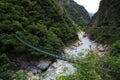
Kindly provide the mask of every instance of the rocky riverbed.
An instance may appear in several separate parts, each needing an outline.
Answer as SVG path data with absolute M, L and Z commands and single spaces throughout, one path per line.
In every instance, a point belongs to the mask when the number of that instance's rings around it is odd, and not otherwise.
M 68 75 L 74 73 L 76 69 L 73 65 L 67 62 L 67 61 L 58 60 L 52 63 L 51 61 L 45 61 L 33 62 L 33 60 L 30 64 L 30 62 L 22 62 L 23 66 L 24 67 L 25 67 L 28 72 L 28 73 L 32 73 L 34 74 L 28 74 L 33 77 L 33 76 L 39 80 L 39 79 L 42 80 L 56 80 L 56 77 L 62 75 Z M 82 52 L 84 53 L 84 57 L 88 52 L 85 50 L 92 50 L 98 53 L 98 55 L 103 56 L 107 50 L 108 49 L 106 45 L 102 46 L 104 45 L 99 44 L 94 41 L 91 41 L 84 32 L 80 31 L 82 32 L 78 32 L 78 34 L 79 40 L 75 41 L 71 46 L 67 47 L 64 49 L 65 53 L 69 54 L 71 56 L 77 56 L 78 53 Z M 39 75 L 38 71 L 47 68 L 45 67 L 49 67 L 46 72 L 39 76 Z

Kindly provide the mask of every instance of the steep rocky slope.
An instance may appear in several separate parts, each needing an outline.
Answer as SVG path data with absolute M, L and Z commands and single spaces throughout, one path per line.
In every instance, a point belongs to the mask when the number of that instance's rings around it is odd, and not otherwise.
M 98 11 L 94 16 L 91 23 L 91 26 L 101 27 L 102 26 L 109 26 L 120 27 L 120 7 L 119 3 L 120 5 L 120 0 L 102 0 L 100 4 L 100 7 Z
M 105 70 L 101 71 L 100 74 L 103 80 L 119 80 L 120 78 L 119 76 L 120 74 L 119 68 L 120 69 L 119 63 L 120 65 L 120 0 L 101 0 L 98 12 L 94 15 L 90 24 L 88 28 L 86 29 L 88 34 L 89 34 L 90 38 L 93 39 L 98 42 L 101 43 L 109 45 L 110 48 L 108 52 L 104 57 L 104 59 L 102 56 L 101 60 L 103 60 L 102 66 L 103 65 L 105 66 L 107 64 L 106 68 L 110 67 L 113 71 L 106 71 L 108 72 L 104 74 Z M 116 70 L 117 71 L 119 72 L 115 72 L 114 72 Z M 102 67 L 103 69 L 103 66 Z M 105 76 L 106 75 L 108 76 Z
M 90 29 L 87 29 L 88 34 L 90 34 L 90 36 L 93 40 L 94 39 L 99 42 L 103 43 L 107 43 L 111 44 L 111 43 L 115 42 L 115 41 L 120 39 L 120 7 L 119 3 L 120 5 L 120 0 L 103 0 L 100 2 L 100 6 L 98 11 L 93 17 L 90 23 L 89 28 Z
M 90 22 L 90 17 L 88 13 L 83 6 L 80 5 L 75 2 L 76 1 L 70 0 L 59 0 L 63 6 L 63 7 L 66 11 L 67 13 L 73 21 L 76 21 L 74 22 L 81 26 L 83 26 L 87 24 L 88 24 L 89 20 Z

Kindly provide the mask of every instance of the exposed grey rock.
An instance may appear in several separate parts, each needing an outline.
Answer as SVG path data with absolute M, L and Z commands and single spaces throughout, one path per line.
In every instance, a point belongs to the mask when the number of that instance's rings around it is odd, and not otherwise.
M 103 52 L 105 51 L 105 47 L 104 49 L 103 45 L 98 45 L 97 47 L 98 51 Z
M 43 60 L 39 62 L 37 66 L 39 69 L 43 70 L 47 68 L 49 66 L 51 66 L 49 65 L 53 62 L 51 61 L 43 61 Z
M 28 71 L 34 73 L 32 74 L 37 75 L 38 71 L 36 67 L 37 66 L 28 66 L 27 69 Z
M 28 71 L 29 72 L 34 73 L 32 74 L 37 75 L 39 70 L 44 71 L 46 71 L 52 63 L 52 61 L 42 61 L 44 60 L 38 61 L 26 61 L 28 60 L 23 61 L 25 60 L 21 61 L 19 59 L 19 63 L 21 64 L 19 64 L 21 68 L 22 68 Z

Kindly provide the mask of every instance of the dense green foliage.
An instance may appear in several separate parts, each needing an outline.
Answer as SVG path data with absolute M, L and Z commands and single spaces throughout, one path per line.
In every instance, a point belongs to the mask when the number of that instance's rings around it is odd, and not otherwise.
M 112 45 L 109 52 L 108 52 L 106 56 L 101 59 L 100 65 L 102 65 L 101 69 L 102 68 L 104 67 L 105 68 L 104 71 L 100 70 L 102 71 L 99 70 L 98 72 L 101 76 L 103 79 L 108 80 L 119 80 L 120 78 L 119 74 L 120 76 L 120 40 L 119 40 L 114 43 Z
M 60 0 L 63 6 L 63 7 L 66 11 L 72 20 L 80 26 L 84 26 L 87 25 L 90 20 L 90 17 L 88 13 L 83 6 L 79 5 L 75 2 L 72 0 Z
M 16 67 L 13 61 L 17 60 L 18 57 L 24 56 L 26 55 L 30 57 L 32 56 L 32 59 L 40 56 L 37 52 L 29 48 L 17 41 L 15 37 L 14 38 L 14 34 L 16 34 L 28 42 L 31 43 L 36 46 L 51 50 L 58 51 L 63 48 L 63 46 L 72 41 L 77 39 L 76 29 L 77 29 L 75 25 L 68 16 L 70 16 L 77 24 L 81 25 L 85 25 L 89 22 L 89 18 L 88 14 L 82 6 L 80 6 L 71 0 L 66 0 L 71 2 L 70 3 L 65 0 L 60 0 L 64 2 L 61 4 L 65 7 L 65 11 L 60 9 L 59 2 L 56 0 L 4 0 L 0 0 L 0 80 L 14 80 L 12 79 L 21 80 L 27 80 L 27 74 L 23 71 L 19 71 Z M 120 28 L 119 30 L 120 24 L 120 4 L 119 6 L 120 0 L 102 0 L 100 4 L 100 8 L 98 12 L 96 13 L 91 22 L 91 26 L 95 27 L 91 27 L 86 30 L 89 35 L 90 33 L 90 38 L 95 40 L 101 43 L 112 44 L 110 50 L 107 55 L 101 58 L 100 58 L 95 54 L 92 53 L 87 55 L 86 57 L 82 57 L 78 56 L 77 61 L 77 63 L 73 63 L 73 65 L 78 69 L 75 73 L 68 76 L 59 76 L 58 75 L 57 80 L 120 80 L 119 73 L 120 75 Z M 109 70 L 109 68 L 111 69 L 113 70 Z
M 96 66 L 95 66 L 97 63 L 99 59 L 99 58 L 95 53 L 91 53 L 85 57 L 84 58 L 79 56 L 78 58 L 77 56 L 77 60 L 76 58 L 77 63 L 74 63 L 74 64 L 77 69 L 77 70 L 74 74 L 67 76 L 59 76 L 58 75 L 57 80 L 102 80 L 100 76 L 95 70 Z M 78 63 L 79 62 L 81 63 Z
M 57 51 L 63 47 L 64 45 L 65 44 L 71 40 L 77 39 L 76 28 L 68 17 L 66 17 L 66 13 L 60 13 L 59 8 L 57 5 L 57 1 L 51 0 L 37 0 L 33 1 L 29 0 L 23 0 L 19 1 L 15 0 L 1 0 L 0 3 L 1 8 L 0 9 L 0 22 L 1 20 L 0 27 L 0 51 L 3 53 L 11 54 L 12 53 L 18 53 L 16 54 L 23 53 L 30 53 L 35 52 L 27 48 L 17 41 L 14 36 L 13 33 L 18 35 L 25 40 L 26 40 L 31 43 L 38 46 L 42 46 L 41 47 L 53 50 L 57 50 Z
M 26 80 L 27 78 L 27 76 L 25 72 L 23 71 L 17 71 L 15 70 L 13 65 L 12 64 L 12 63 L 9 59 L 6 54 L 0 54 L 0 80 L 11 80 L 15 79 L 20 80 Z
M 89 26 L 91 26 L 86 30 L 90 37 L 92 39 L 100 43 L 107 44 L 110 46 L 111 46 L 110 49 L 111 50 L 107 53 L 108 54 L 101 59 L 101 63 L 100 63 L 103 67 L 112 69 L 113 70 L 108 70 L 107 72 L 106 68 L 104 71 L 100 70 L 98 70 L 98 73 L 101 75 L 102 79 L 107 80 L 118 80 L 120 79 L 119 74 L 120 76 L 120 40 L 119 42 L 120 38 L 120 27 L 119 29 L 120 25 L 120 0 L 101 0 L 100 7 L 97 13 L 94 15 L 92 20 Z
M 7 58 L 8 58 L 12 61 L 17 61 L 16 59 L 19 57 L 24 56 L 26 55 L 30 57 L 31 56 L 36 55 L 37 58 L 39 53 L 29 48 L 22 44 L 15 38 L 14 34 L 16 34 L 23 39 L 30 43 L 39 47 L 56 51 L 63 49 L 64 45 L 78 38 L 76 33 L 77 29 L 73 22 L 69 18 L 65 12 L 61 12 L 60 9 L 60 7 L 58 5 L 58 1 L 56 0 L 0 0 L 0 59 L 5 53 L 6 57 Z M 0 66 L 0 71 L 5 69 L 6 71 L 8 70 L 9 72 L 9 69 L 6 70 L 8 61 L 7 63 L 0 64 L 4 66 Z M 0 78 L 4 78 L 2 72 L 4 71 L 0 72 Z M 7 61 L 3 59 L 0 62 L 2 62 Z M 8 80 L 7 78 L 6 80 Z M 40 56 L 39 57 L 40 59 Z M 43 59 L 43 56 L 42 57 Z M 5 74 L 4 75 L 5 77 Z
M 91 39 L 96 41 L 100 43 L 111 44 L 118 40 L 120 40 L 120 28 L 110 27 L 89 27 L 91 28 L 87 28 L 86 32 L 90 35 L 89 36 Z
M 10 63 L 8 57 L 4 54 L 0 54 L 0 80 L 3 79 L 4 80 L 8 80 L 10 76 L 10 74 L 8 70 L 9 66 L 10 68 Z
M 77 70 L 74 74 L 66 77 L 67 76 L 60 76 L 56 79 L 61 80 L 120 80 L 120 47 L 120 14 L 120 1 L 118 0 L 101 0 L 99 11 L 96 13 L 91 22 L 89 26 L 91 26 L 84 29 L 89 35 L 89 36 L 91 39 L 103 44 L 109 44 L 107 45 L 111 46 L 107 54 L 104 56 L 100 58 L 96 58 L 98 57 L 92 55 L 88 60 L 88 55 L 84 60 L 83 59 L 81 64 L 76 64 Z M 87 63 L 87 61 L 89 62 L 93 62 L 91 63 Z M 93 60 L 95 58 L 98 60 Z M 82 63 L 86 63 L 85 65 L 83 64 Z M 92 69 L 89 67 L 93 67 Z M 91 73 L 93 74 L 89 74 L 89 72 Z M 81 57 L 80 59 L 77 60 L 81 60 Z M 93 64 L 94 63 L 96 64 Z
M 120 78 L 120 54 L 119 56 L 120 50 L 120 41 L 118 41 L 113 44 L 112 45 L 109 52 L 108 52 L 106 56 L 100 57 L 94 53 L 92 52 L 85 57 L 80 57 L 79 55 L 76 59 L 76 63 L 73 63 L 73 64 L 77 69 L 75 73 L 67 76 L 59 76 L 58 75 L 57 80 L 119 80 Z
M 57 2 L 55 1 L 50 0 L 46 1 L 45 0 L 41 1 L 37 0 L 36 1 L 24 0 L 20 1 L 12 0 L 14 1 L 5 0 L 7 1 L 1 0 L 0 3 L 1 9 L 0 7 L 0 11 L 1 17 L 0 15 L 1 21 L 0 25 L 1 41 L 1 47 L 6 50 L 6 46 L 11 46 L 12 49 L 14 46 L 16 47 L 20 47 L 14 45 L 19 45 L 14 42 L 16 42 L 12 34 L 12 33 L 16 33 L 20 36 L 24 38 L 30 42 L 31 42 L 36 45 L 39 45 L 46 48 L 56 49 L 60 49 L 63 45 L 65 43 L 69 40 L 72 40 L 73 38 L 77 38 L 76 32 L 76 28 L 75 27 L 71 22 L 65 15 L 65 12 L 64 14 L 60 14 L 59 9 L 58 5 L 57 7 Z M 9 49 L 7 52 L 9 53 Z M 5 48 L 3 47 L 4 45 L 5 47 Z M 13 41 L 14 43 L 12 43 Z
M 101 43 L 104 43 L 111 44 L 117 40 L 120 40 L 120 27 L 119 29 L 120 25 L 120 7 L 119 3 L 120 5 L 120 0 L 101 0 L 100 5 L 98 12 L 94 15 L 91 21 L 89 26 L 91 26 L 87 29 L 88 35 L 89 33 L 91 38 L 96 40 L 97 41 Z
M 117 41 L 114 43 L 113 43 L 111 47 L 109 56 L 108 61 L 109 65 L 119 73 L 109 73 L 112 77 L 113 80 L 119 80 L 120 78 L 119 74 L 120 76 L 120 40 L 119 40 Z

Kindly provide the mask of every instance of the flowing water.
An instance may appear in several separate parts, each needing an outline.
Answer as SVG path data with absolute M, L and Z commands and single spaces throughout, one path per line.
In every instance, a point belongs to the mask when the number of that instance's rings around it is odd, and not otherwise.
M 76 69 L 73 65 L 67 62 L 68 61 L 57 60 L 56 62 L 51 65 L 47 71 L 46 75 L 39 80 L 56 80 L 56 77 L 62 75 L 68 75 L 74 73 Z M 96 42 L 90 40 L 89 38 L 84 36 L 86 34 L 83 32 L 78 32 L 78 36 L 81 42 L 82 43 L 78 46 L 72 45 L 72 49 L 71 47 L 68 47 L 69 52 L 66 52 L 70 54 L 68 55 L 76 56 L 78 53 L 83 52 L 84 52 L 84 55 L 88 54 L 86 53 L 88 52 L 84 50 L 87 50 L 96 48 L 97 44 L 98 43 L 94 43 Z

